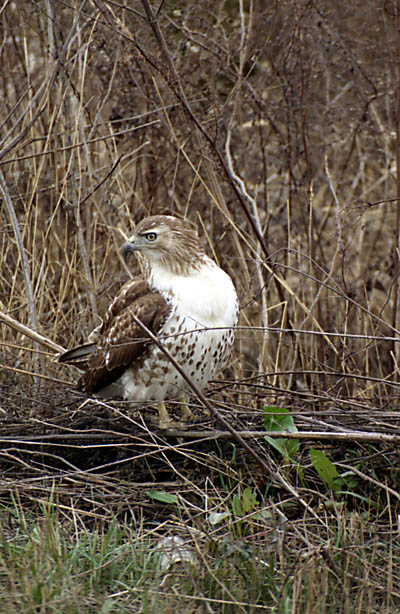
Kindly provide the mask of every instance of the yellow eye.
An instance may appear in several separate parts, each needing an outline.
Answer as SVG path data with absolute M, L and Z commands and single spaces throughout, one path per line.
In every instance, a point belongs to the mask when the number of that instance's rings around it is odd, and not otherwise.
M 150 233 L 146 233 L 145 238 L 150 242 L 154 242 L 156 240 L 157 236 L 158 235 L 154 232 L 148 232 Z

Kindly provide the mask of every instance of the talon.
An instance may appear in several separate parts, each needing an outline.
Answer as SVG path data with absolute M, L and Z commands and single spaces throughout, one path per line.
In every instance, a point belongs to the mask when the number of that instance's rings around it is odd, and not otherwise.
M 193 421 L 194 419 L 193 413 L 191 411 L 186 401 L 185 397 L 182 397 L 180 400 L 181 403 L 179 408 L 180 410 L 181 417 L 183 421 Z

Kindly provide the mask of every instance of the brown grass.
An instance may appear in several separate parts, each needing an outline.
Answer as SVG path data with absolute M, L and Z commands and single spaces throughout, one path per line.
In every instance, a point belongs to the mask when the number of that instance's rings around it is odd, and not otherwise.
M 143 482 L 181 493 L 182 483 L 192 499 L 210 496 L 216 509 L 223 509 L 233 492 L 221 490 L 218 474 L 256 490 L 261 504 L 286 517 L 287 496 L 294 507 L 285 552 L 279 551 L 282 584 L 275 603 L 284 603 L 285 586 L 291 586 L 292 608 L 281 611 L 356 612 L 392 611 L 399 606 L 392 551 L 398 502 L 398 439 L 378 442 L 378 434 L 400 436 L 398 377 L 400 314 L 398 302 L 399 189 L 398 48 L 398 8 L 374 2 L 331 3 L 326 1 L 245 2 L 183 1 L 150 4 L 145 0 L 123 3 L 107 1 L 70 2 L 14 0 L 1 7 L 0 109 L 0 310 L 64 348 L 83 341 L 122 282 L 130 276 L 119 249 L 135 223 L 148 214 L 172 213 L 195 221 L 211 253 L 235 281 L 241 304 L 241 325 L 231 363 L 208 396 L 239 431 L 261 431 L 263 405 L 288 407 L 299 430 L 348 434 L 347 442 L 314 443 L 311 437 L 301 444 L 302 473 L 285 465 L 257 438 L 249 439 L 254 450 L 289 486 L 270 484 L 251 460 L 230 443 L 185 440 L 183 444 L 149 430 L 145 419 L 125 404 L 88 402 L 72 389 L 77 373 L 56 363 L 42 346 L 2 322 L 0 330 L 0 407 L 2 418 L 0 462 L 5 466 L 0 495 L 17 489 L 30 504 L 56 488 L 59 509 L 106 522 L 137 505 L 156 523 L 159 514 L 142 494 Z M 350 466 L 358 470 L 357 497 L 333 503 L 310 465 L 307 449 L 319 445 L 342 474 Z M 392 554 L 379 579 L 374 573 L 381 551 Z M 343 592 L 337 609 L 330 601 L 333 576 Z M 203 523 L 191 513 L 181 521 L 187 528 Z M 330 535 L 337 520 L 342 540 Z M 213 483 L 213 494 L 206 495 L 207 474 Z M 120 480 L 125 480 L 129 494 L 120 494 Z M 211 433 L 206 420 L 198 429 Z M 172 531 L 168 514 L 161 519 Z

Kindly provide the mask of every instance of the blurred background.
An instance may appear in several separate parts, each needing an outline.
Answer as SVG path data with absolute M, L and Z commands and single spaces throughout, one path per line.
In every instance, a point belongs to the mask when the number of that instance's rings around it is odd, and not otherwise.
M 399 205 L 397 187 L 399 57 L 395 5 L 373 1 L 352 3 L 273 1 L 253 2 L 171 1 L 147 8 L 140 2 L 42 2 L 6 1 L 1 10 L 0 133 L 0 169 L 2 174 L 0 284 L 1 310 L 66 348 L 84 339 L 130 272 L 122 265 L 120 247 L 136 222 L 150 214 L 169 213 L 195 221 L 209 252 L 234 279 L 241 302 L 241 327 L 235 352 L 225 378 L 241 382 L 242 401 L 251 404 L 256 396 L 287 398 L 286 402 L 336 405 L 346 398 L 373 408 L 397 407 L 398 344 L 390 340 L 399 328 L 398 285 Z M 1 362 L 6 366 L 63 378 L 68 371 L 43 356 L 26 351 L 33 343 L 1 325 Z M 33 379 L 5 369 L 1 377 L 4 394 L 10 398 L 10 384 L 31 386 Z

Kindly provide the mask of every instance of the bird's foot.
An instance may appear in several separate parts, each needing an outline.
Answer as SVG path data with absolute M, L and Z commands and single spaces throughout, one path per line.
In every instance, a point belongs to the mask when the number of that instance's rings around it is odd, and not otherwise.
M 192 419 L 193 421 L 193 416 L 188 406 L 184 400 L 180 406 L 181 412 L 180 410 L 182 421 L 172 419 L 166 408 L 164 400 L 157 405 L 158 417 L 158 427 L 163 430 L 172 429 L 176 429 L 181 430 L 187 428 L 187 420 Z
M 190 421 L 192 422 L 196 419 L 189 407 L 185 398 L 186 397 L 181 397 L 180 402 L 179 409 L 182 420 L 186 422 L 186 421 Z

